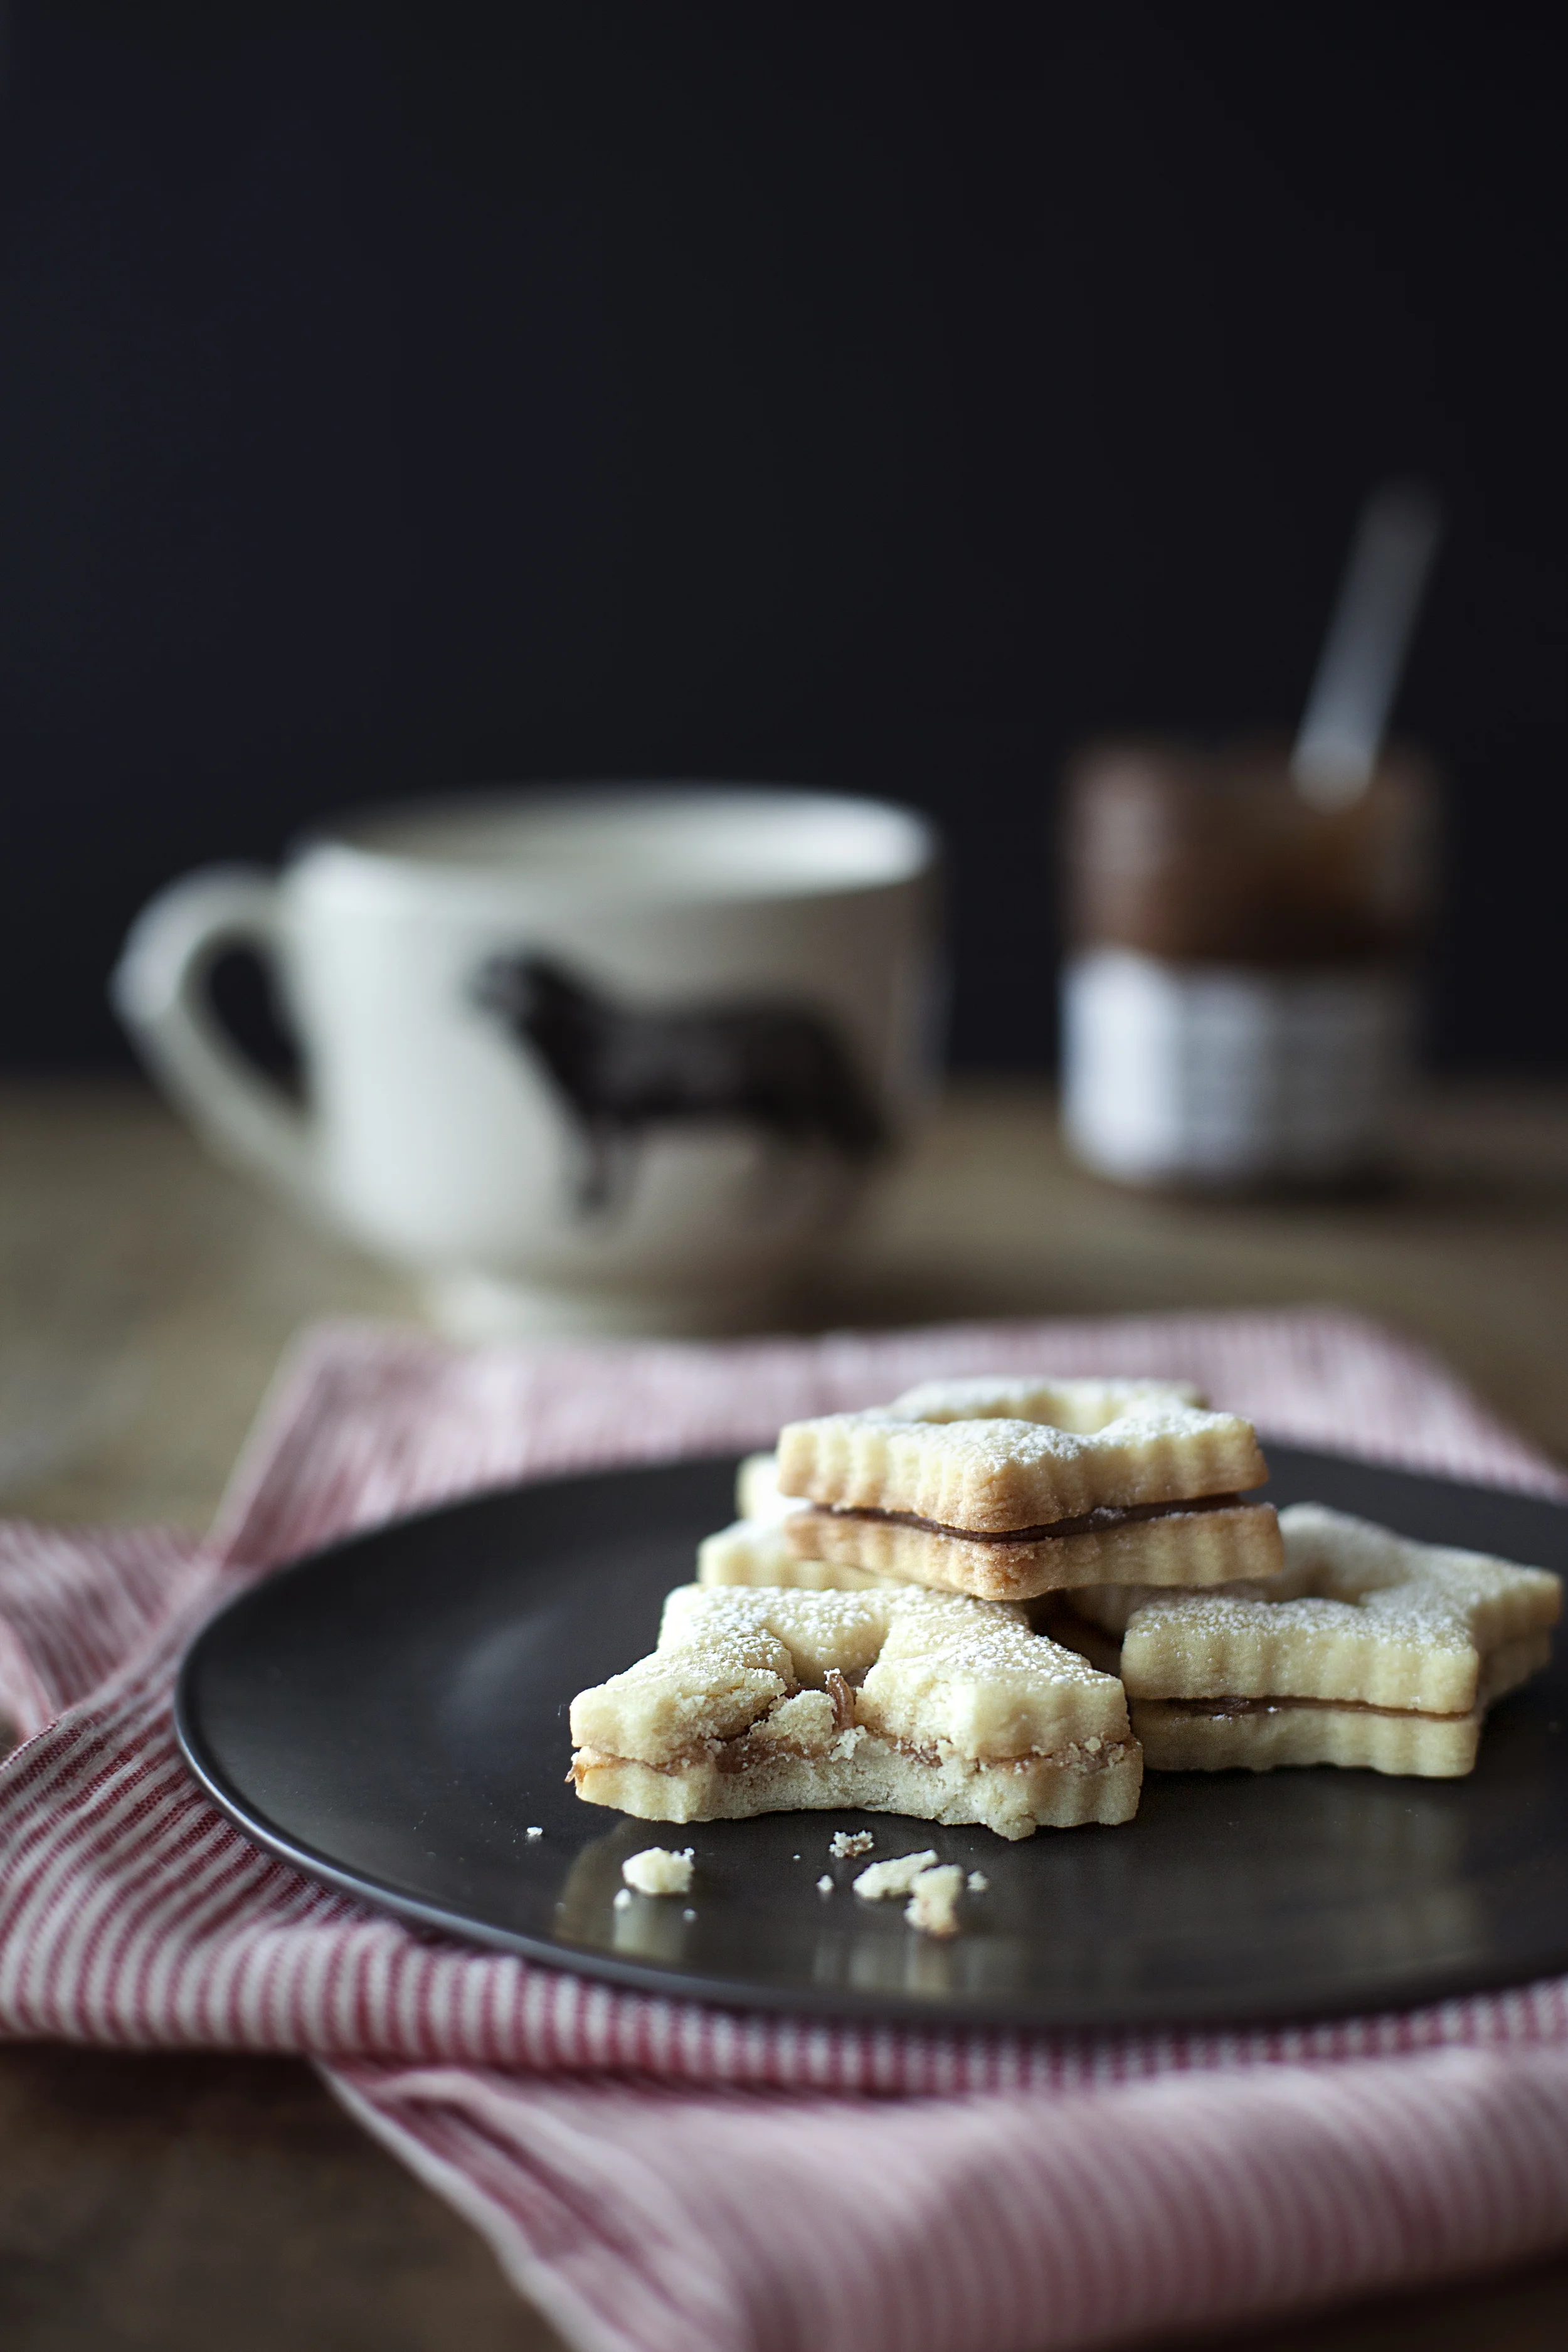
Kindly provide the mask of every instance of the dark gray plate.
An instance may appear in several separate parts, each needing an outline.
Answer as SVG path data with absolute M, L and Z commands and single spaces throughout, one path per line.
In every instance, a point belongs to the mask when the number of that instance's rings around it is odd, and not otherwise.
M 651 1647 L 665 1591 L 689 1576 L 696 1539 L 730 1517 L 734 1464 L 702 1460 L 522 1487 L 392 1525 L 298 1562 L 241 1597 L 204 1630 L 185 1660 L 176 1700 L 178 1735 L 197 1778 L 244 1831 L 306 1872 L 436 1928 L 602 1978 L 750 2007 L 1063 2030 L 1295 2018 L 1407 2004 L 1568 1969 L 1568 1670 L 1559 1664 L 1495 1711 L 1470 1779 L 1430 1782 L 1329 1769 L 1150 1777 L 1133 1824 L 1041 1833 L 1023 1843 L 884 1816 L 800 1813 L 675 1830 L 586 1807 L 566 1788 L 568 1700 Z M 1271 1446 L 1273 1500 L 1321 1499 L 1413 1534 L 1568 1571 L 1568 1509 L 1538 1500 Z M 960 1938 L 939 1945 L 907 1929 L 899 1905 L 866 1906 L 847 1891 L 859 1862 L 831 1864 L 827 1838 L 843 1826 L 871 1828 L 879 1857 L 929 1846 L 989 1877 Z M 652 1842 L 696 1846 L 697 1886 L 689 1904 L 642 1898 L 615 1909 L 622 1858 Z

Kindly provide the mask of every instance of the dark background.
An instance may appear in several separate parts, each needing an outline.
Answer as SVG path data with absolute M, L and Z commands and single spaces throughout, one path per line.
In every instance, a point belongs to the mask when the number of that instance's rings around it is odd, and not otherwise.
M 117 1056 L 102 982 L 129 916 L 163 878 L 206 858 L 271 857 L 305 818 L 349 802 L 501 777 L 690 774 L 827 782 L 908 797 L 941 816 L 954 851 L 960 1059 L 1035 1065 L 1052 1051 L 1049 801 L 1064 750 L 1098 728 L 1289 724 L 1300 705 L 1355 506 L 1386 471 L 1425 471 L 1450 498 L 1452 531 L 1401 711 L 1453 779 L 1453 890 L 1441 957 L 1435 1045 L 1448 1062 L 1563 1065 L 1564 508 L 1563 142 L 1550 12 L 1540 7 L 810 5 L 636 0 L 146 5 L 35 0 L 10 10 L 0 100 L 0 1058 L 46 1067 Z

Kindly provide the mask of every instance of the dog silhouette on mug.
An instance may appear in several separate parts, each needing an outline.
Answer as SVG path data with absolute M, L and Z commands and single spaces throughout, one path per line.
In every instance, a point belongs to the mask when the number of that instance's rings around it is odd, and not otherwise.
M 833 1024 L 817 1012 L 788 1003 L 721 1003 L 666 1012 L 628 1006 L 585 982 L 552 958 L 523 953 L 490 957 L 471 983 L 474 1002 L 502 1021 L 519 1044 L 542 1064 L 574 1126 L 582 1149 L 574 1203 L 583 1216 L 610 1212 L 627 1198 L 639 1148 L 650 1129 L 721 1123 L 750 1124 L 780 1150 L 826 1146 L 857 1164 L 876 1156 L 889 1140 L 884 1121 Z

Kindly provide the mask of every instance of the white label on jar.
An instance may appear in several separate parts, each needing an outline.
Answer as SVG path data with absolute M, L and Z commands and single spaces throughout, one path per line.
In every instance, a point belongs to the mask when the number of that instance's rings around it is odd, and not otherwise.
M 1115 948 L 1090 950 L 1069 961 L 1063 974 L 1063 1118 L 1069 1145 L 1084 1162 L 1108 1175 L 1132 1181 L 1236 1182 L 1274 1177 L 1323 1181 L 1352 1172 L 1374 1158 L 1390 1099 L 1407 1068 L 1413 1009 L 1410 983 L 1398 974 L 1321 968 L 1307 971 L 1180 964 Z

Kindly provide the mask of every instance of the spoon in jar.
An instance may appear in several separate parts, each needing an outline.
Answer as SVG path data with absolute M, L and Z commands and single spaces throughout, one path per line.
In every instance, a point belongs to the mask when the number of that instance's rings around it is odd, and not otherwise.
M 1394 481 L 1374 489 L 1363 509 L 1290 762 L 1291 778 L 1300 794 L 1325 812 L 1346 807 L 1362 796 L 1371 781 L 1444 525 L 1443 503 L 1434 489 L 1419 481 Z

